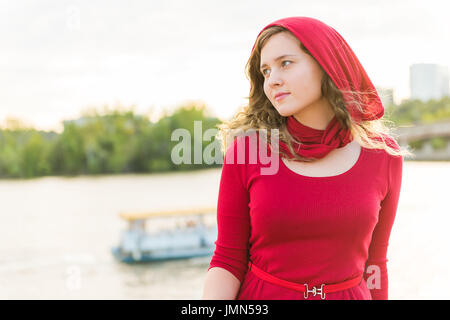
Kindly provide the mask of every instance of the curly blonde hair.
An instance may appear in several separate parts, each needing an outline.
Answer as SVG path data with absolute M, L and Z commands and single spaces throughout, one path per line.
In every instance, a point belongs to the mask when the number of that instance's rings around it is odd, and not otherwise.
M 247 79 L 249 79 L 251 86 L 248 105 L 239 110 L 231 120 L 218 125 L 219 131 L 217 138 L 222 141 L 222 148 L 225 153 L 233 137 L 263 129 L 268 135 L 268 142 L 271 135 L 272 129 L 276 129 L 277 138 L 287 146 L 296 161 L 312 162 L 318 159 L 301 157 L 293 149 L 293 142 L 300 144 L 289 132 L 286 126 L 287 118 L 280 115 L 266 96 L 263 89 L 264 78 L 259 70 L 261 51 L 268 39 L 277 33 L 286 32 L 292 34 L 289 30 L 281 26 L 273 26 L 266 29 L 259 35 L 252 53 L 246 64 L 245 71 Z M 319 64 L 323 72 L 321 87 L 322 95 L 328 99 L 337 118 L 343 128 L 350 129 L 351 134 L 363 147 L 371 149 L 381 149 L 392 155 L 398 156 L 413 155 L 407 148 L 399 147 L 393 137 L 392 129 L 386 124 L 394 122 L 382 118 L 377 120 L 356 122 L 351 117 L 345 106 L 343 93 L 353 98 L 348 103 L 353 107 L 364 111 L 364 101 L 368 101 L 372 95 L 376 95 L 376 92 L 343 91 L 338 89 L 332 80 Z M 294 36 L 303 51 L 315 59 L 303 44 Z M 281 149 L 281 156 L 286 158 L 287 154 Z

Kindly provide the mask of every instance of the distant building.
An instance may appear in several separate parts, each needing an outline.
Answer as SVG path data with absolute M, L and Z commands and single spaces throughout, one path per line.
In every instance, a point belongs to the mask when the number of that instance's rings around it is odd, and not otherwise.
M 393 88 L 386 88 L 378 86 L 376 86 L 376 89 L 384 107 L 386 107 L 394 103 L 394 92 Z
M 410 83 L 411 99 L 419 99 L 423 101 L 426 101 L 430 99 L 434 99 L 439 100 L 445 96 L 449 96 L 449 74 L 448 67 L 435 64 L 429 64 L 421 63 L 419 64 L 414 64 L 410 66 Z

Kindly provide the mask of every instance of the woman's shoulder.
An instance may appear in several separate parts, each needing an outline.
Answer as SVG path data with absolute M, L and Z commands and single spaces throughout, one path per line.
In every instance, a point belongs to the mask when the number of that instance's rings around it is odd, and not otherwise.
M 385 143 L 390 147 L 396 151 L 400 151 L 400 147 L 396 140 L 391 136 L 384 134 L 383 136 L 385 139 Z
M 382 137 L 377 137 L 371 138 L 374 140 L 379 142 L 383 142 L 389 147 L 397 152 L 401 150 L 400 146 L 396 140 L 391 136 L 386 134 L 382 134 Z M 366 149 L 371 151 L 371 152 L 383 154 L 384 156 L 388 158 L 393 157 L 399 157 L 394 155 L 390 153 L 385 149 L 371 149 L 366 147 Z M 364 147 L 364 145 L 361 146 Z
M 396 155 L 392 154 L 385 150 L 385 154 L 388 159 L 390 164 L 396 166 L 400 165 L 398 164 L 402 162 L 403 162 L 403 156 L 401 155 Z M 385 139 L 385 143 L 391 148 L 397 152 L 401 151 L 401 149 L 397 141 L 392 137 L 388 135 L 382 135 Z
M 390 174 L 403 171 L 402 170 L 404 158 L 402 154 L 396 155 L 385 149 L 373 149 L 362 147 L 365 148 L 365 152 L 371 155 L 369 158 L 371 159 L 370 165 L 376 165 L 385 168 Z M 398 143 L 393 137 L 389 135 L 383 134 L 383 138 L 375 139 L 380 141 L 384 141 L 386 145 L 392 149 L 397 152 L 401 151 L 400 145 Z

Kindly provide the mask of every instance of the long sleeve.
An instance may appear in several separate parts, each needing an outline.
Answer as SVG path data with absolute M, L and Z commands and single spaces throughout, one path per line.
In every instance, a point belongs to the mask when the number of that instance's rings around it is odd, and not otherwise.
M 209 266 L 208 270 L 214 267 L 221 267 L 229 271 L 242 283 L 247 270 L 248 256 L 248 243 L 250 231 L 249 202 L 249 194 L 245 184 L 245 164 L 241 164 L 237 159 L 238 152 L 242 152 L 242 147 L 246 152 L 245 148 L 246 144 L 242 145 L 243 140 L 238 138 L 234 142 L 226 151 L 223 164 L 219 189 L 217 209 L 217 216 L 218 236 L 215 243 L 216 247 Z
M 402 181 L 403 157 L 399 156 L 390 157 L 389 164 L 389 188 L 385 197 L 381 203 L 378 222 L 373 232 L 371 242 L 369 248 L 369 254 L 365 269 L 364 278 L 370 291 L 373 300 L 388 300 L 388 287 L 387 254 L 389 239 L 396 214 L 399 200 Z

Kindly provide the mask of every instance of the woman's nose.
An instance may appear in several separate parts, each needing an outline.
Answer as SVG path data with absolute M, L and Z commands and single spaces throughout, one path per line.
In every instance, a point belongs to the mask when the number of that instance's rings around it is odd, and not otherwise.
M 271 72 L 269 76 L 268 81 L 269 86 L 273 87 L 281 85 L 283 80 L 282 79 L 279 73 L 273 72 Z

